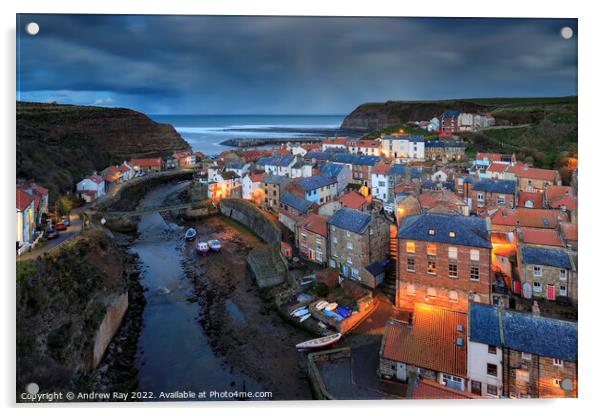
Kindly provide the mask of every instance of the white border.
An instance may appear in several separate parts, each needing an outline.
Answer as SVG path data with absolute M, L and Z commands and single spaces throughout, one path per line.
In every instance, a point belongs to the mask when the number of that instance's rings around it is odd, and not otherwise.
M 3 152 L 1 191 L 6 202 L 2 205 L 4 224 L 12 223 L 14 191 L 15 153 L 15 13 L 41 13 L 199 14 L 296 15 L 381 16 L 456 16 L 481 17 L 579 17 L 579 107 L 581 156 L 580 161 L 580 185 L 581 253 L 579 265 L 580 287 L 579 400 L 486 401 L 454 403 L 438 401 L 415 402 L 278 402 L 265 404 L 247 403 L 194 403 L 109 406 L 111 414 L 127 414 L 138 408 L 146 414 L 184 413 L 205 414 L 243 413 L 253 415 L 276 414 L 280 415 L 359 414 L 414 412 L 421 414 L 425 412 L 498 415 L 536 413 L 550 415 L 592 413 L 599 400 L 600 350 L 601 342 L 598 300 L 602 278 L 599 267 L 595 267 L 596 256 L 600 256 L 597 242 L 602 234 L 599 207 L 599 167 L 602 150 L 599 125 L 602 94 L 600 87 L 601 62 L 599 41 L 602 37 L 599 11 L 594 2 L 556 1 L 528 2 L 524 0 L 485 1 L 433 0 L 428 2 L 408 1 L 387 2 L 376 0 L 358 2 L 305 0 L 296 2 L 232 0 L 219 2 L 172 0 L 125 1 L 121 0 L 87 1 L 77 2 L 66 0 L 22 0 L 9 4 L 2 3 L 1 19 L 3 28 L 2 102 Z M 4 284 L 3 325 L 1 364 L 2 373 L 0 389 L 3 405 L 10 407 L 10 415 L 14 412 L 14 282 L 13 234 L 4 227 L 2 252 L 7 266 L 2 278 Z M 56 405 L 37 410 L 52 415 L 106 412 L 105 408 L 77 405 L 68 407 Z M 25 407 L 26 414 L 33 410 Z

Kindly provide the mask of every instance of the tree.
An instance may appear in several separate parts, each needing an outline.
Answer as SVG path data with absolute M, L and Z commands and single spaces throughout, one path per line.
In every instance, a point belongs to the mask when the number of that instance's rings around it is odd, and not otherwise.
M 57 214 L 62 216 L 64 215 L 68 215 L 73 208 L 74 207 L 74 203 L 72 199 L 65 195 L 61 195 L 58 199 L 56 203 L 56 207 L 55 209 Z

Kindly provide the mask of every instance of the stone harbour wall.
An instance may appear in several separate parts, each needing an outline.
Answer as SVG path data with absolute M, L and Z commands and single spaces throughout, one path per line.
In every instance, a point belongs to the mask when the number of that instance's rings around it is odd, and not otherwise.
M 127 291 L 115 299 L 115 301 L 108 305 L 106 311 L 103 321 L 102 321 L 94 339 L 92 363 L 93 368 L 97 367 L 101 360 L 107 347 L 120 326 L 123 318 L 128 308 L 128 293 Z
M 280 244 L 282 237 L 280 228 L 276 224 L 266 217 L 262 211 L 257 208 L 251 203 L 242 199 L 229 198 L 221 200 L 219 206 L 221 214 L 234 220 L 244 225 L 250 229 L 268 244 Z

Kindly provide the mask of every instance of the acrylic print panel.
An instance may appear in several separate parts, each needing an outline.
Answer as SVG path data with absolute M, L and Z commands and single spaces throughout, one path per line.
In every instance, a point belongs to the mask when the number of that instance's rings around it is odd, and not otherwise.
M 560 398 L 577 396 L 577 19 L 552 19 L 174 16 L 23 14 L 17 16 L 17 245 L 17 402 L 184 401 L 231 400 Z

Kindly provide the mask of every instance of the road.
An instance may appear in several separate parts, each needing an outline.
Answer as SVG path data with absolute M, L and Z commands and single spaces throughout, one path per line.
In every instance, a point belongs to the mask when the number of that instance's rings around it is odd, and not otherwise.
M 21 256 L 17 257 L 17 261 L 28 260 L 33 260 L 49 251 L 57 248 L 65 242 L 80 234 L 82 227 L 82 221 L 78 214 L 81 210 L 81 208 L 72 211 L 70 215 L 70 225 L 66 230 L 61 232 L 58 238 L 51 240 L 47 240 L 45 244 L 31 251 L 26 253 Z

